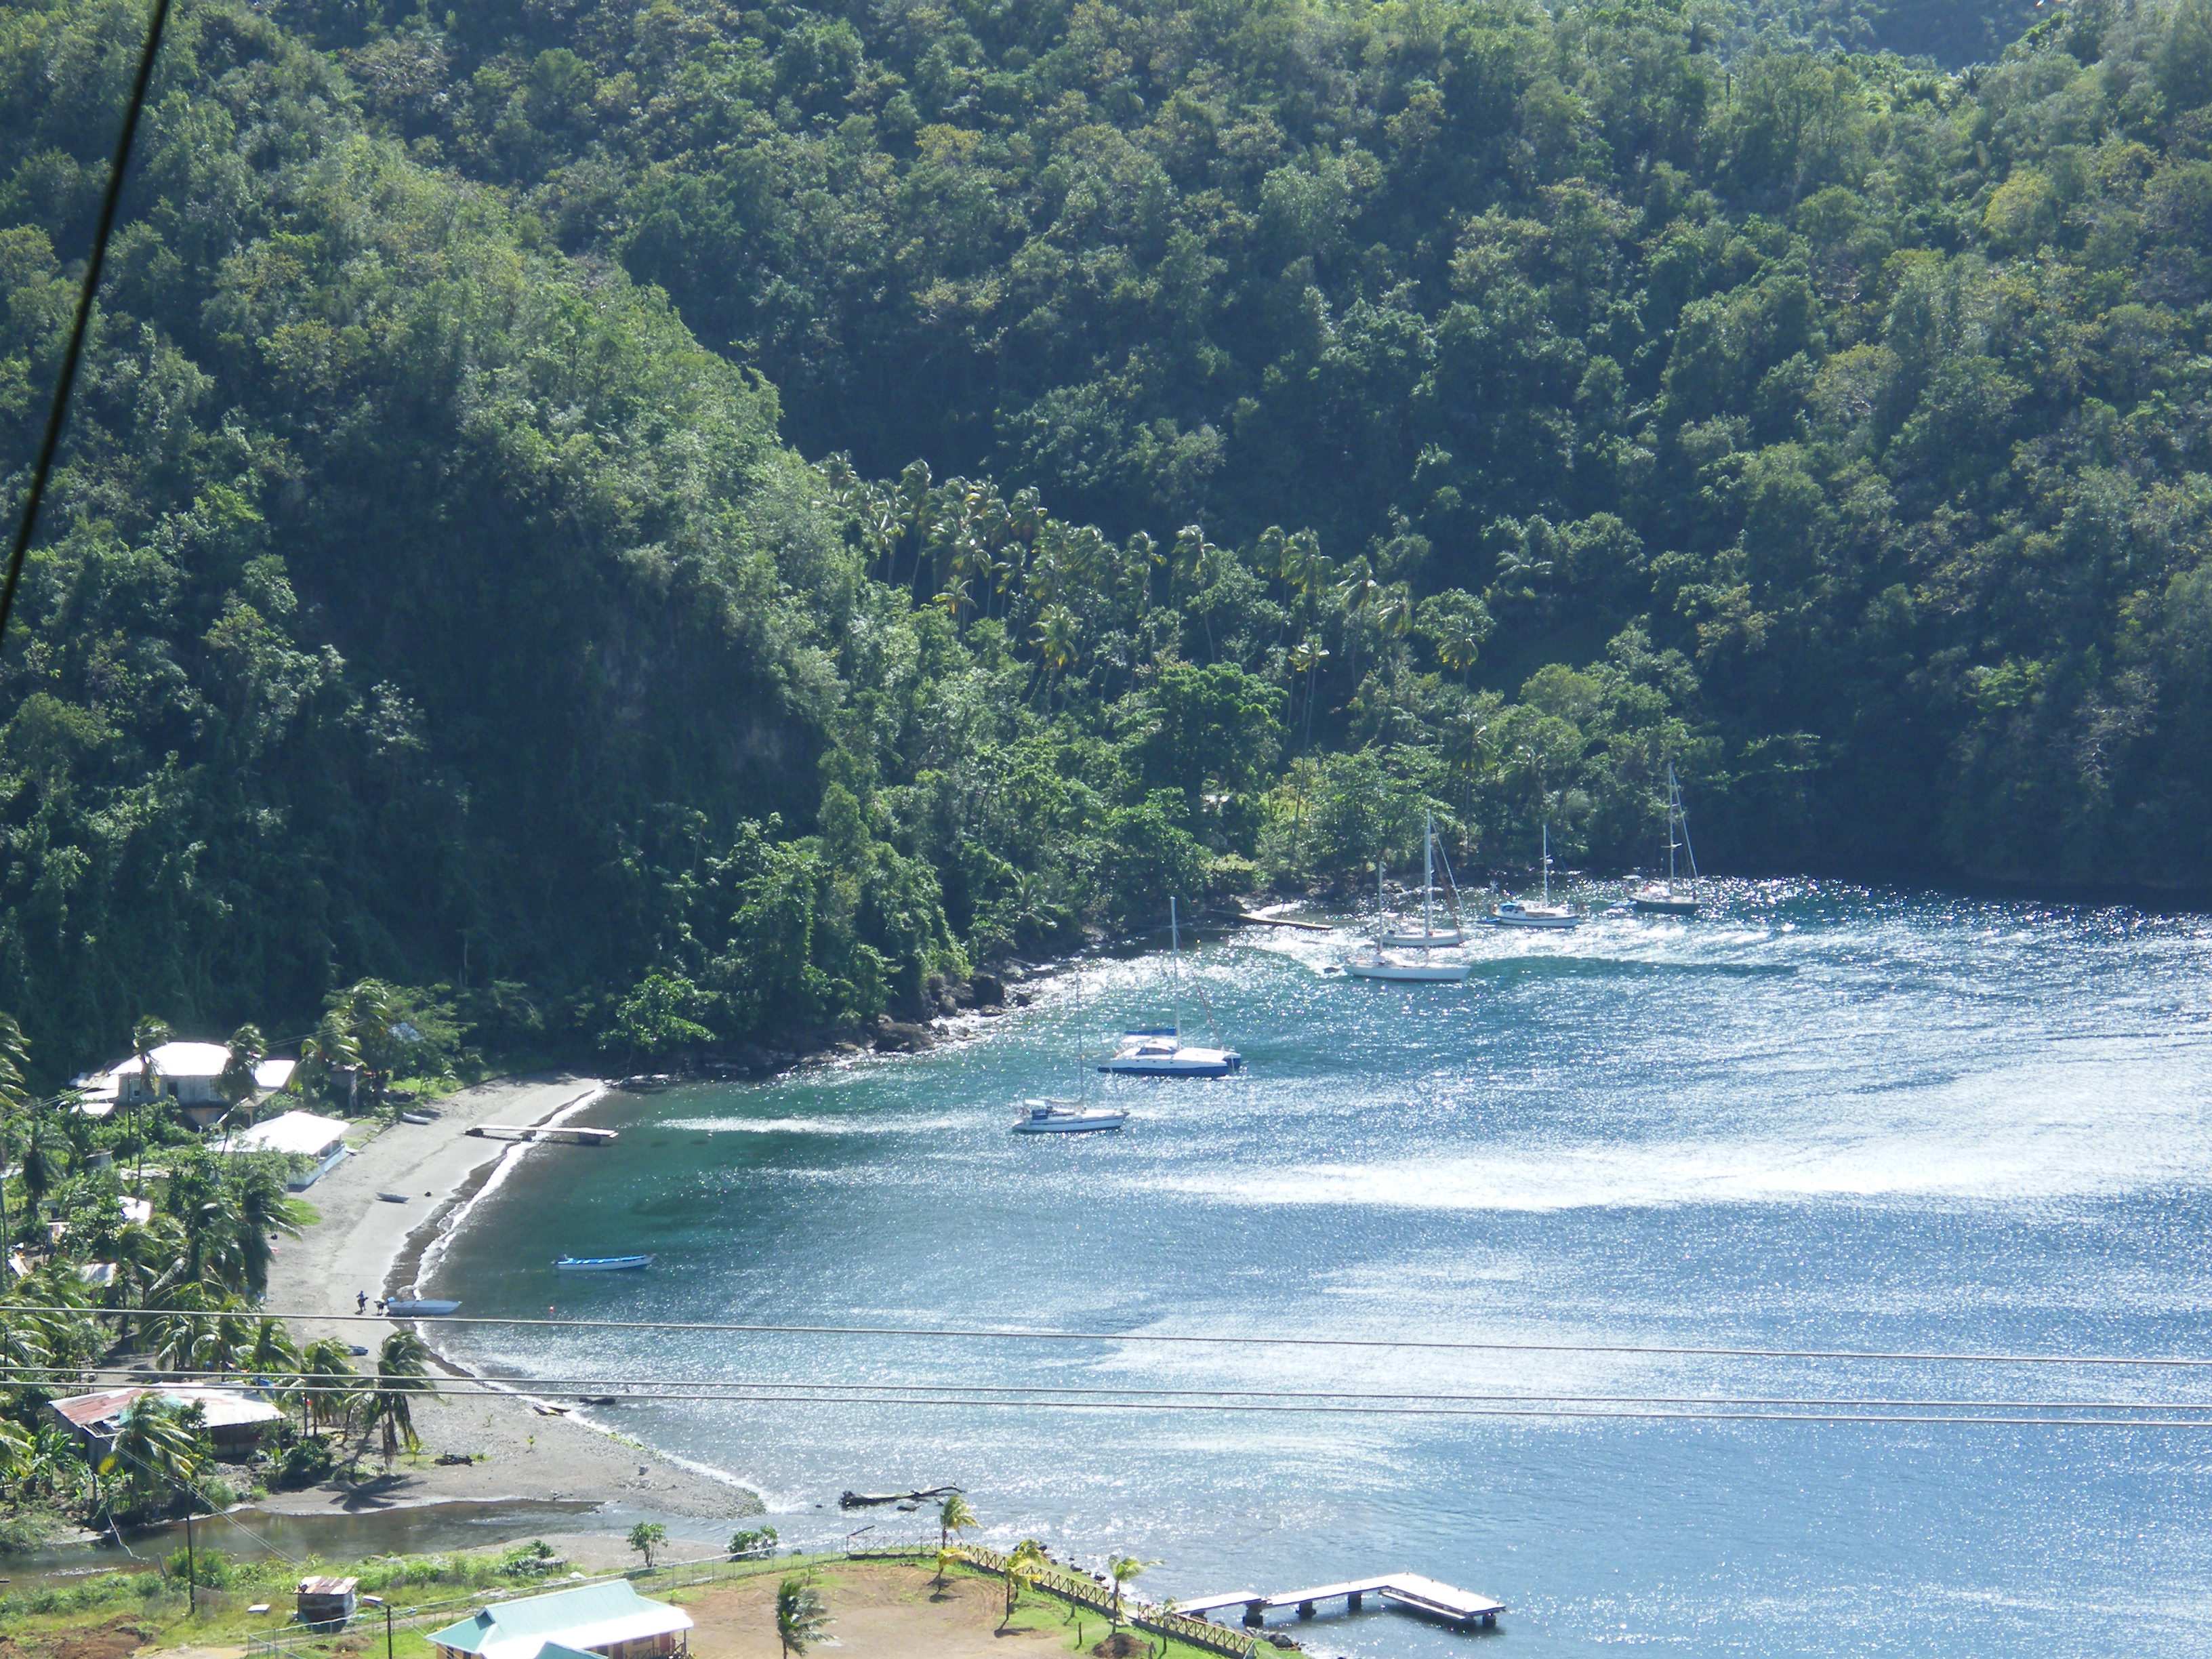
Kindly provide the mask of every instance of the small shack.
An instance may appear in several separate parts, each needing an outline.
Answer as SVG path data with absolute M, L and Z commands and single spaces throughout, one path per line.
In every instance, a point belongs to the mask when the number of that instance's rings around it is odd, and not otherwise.
M 317 1576 L 298 1580 L 295 1603 L 295 1621 L 301 1624 L 343 1626 L 357 1611 L 357 1578 Z
M 347 1155 L 344 1138 L 348 1126 L 343 1121 L 296 1109 L 257 1124 L 228 1138 L 228 1148 L 234 1155 L 275 1153 L 286 1157 L 292 1172 L 286 1179 L 291 1191 L 304 1191 L 331 1170 Z
M 265 1400 L 244 1391 L 192 1384 L 167 1384 L 154 1387 L 131 1387 L 102 1391 L 51 1401 L 49 1409 L 89 1450 L 102 1454 L 113 1438 L 122 1413 L 136 1401 L 151 1395 L 182 1408 L 200 1407 L 204 1434 L 218 1457 L 250 1457 L 259 1447 L 269 1429 L 282 1419 L 281 1409 Z
M 589 1585 L 487 1606 L 473 1617 L 431 1633 L 428 1638 L 438 1659 L 562 1659 L 557 1650 L 566 1649 L 605 1659 L 667 1659 L 668 1656 L 688 1655 L 691 1618 L 684 1609 L 643 1597 L 628 1581 Z

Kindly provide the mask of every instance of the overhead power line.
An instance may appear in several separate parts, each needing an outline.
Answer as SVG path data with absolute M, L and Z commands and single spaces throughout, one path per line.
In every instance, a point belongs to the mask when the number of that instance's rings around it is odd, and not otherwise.
M 1006 1328 L 814 1325 L 761 1322 L 619 1320 L 454 1314 L 430 1316 L 289 1310 L 137 1308 L 75 1310 L 100 1316 L 161 1317 L 390 1325 L 492 1326 L 507 1328 L 927 1340 L 1112 1343 L 1127 1345 L 1517 1353 L 1548 1353 L 1856 1363 L 1985 1364 L 2131 1368 L 2212 1369 L 2212 1356 L 1766 1348 L 1750 1346 L 1389 1337 L 1313 1336 Z M 54 1312 L 38 1305 L 0 1304 L 0 1312 Z
M 1499 1396 L 1494 1404 L 1445 1403 L 1455 1397 L 1403 1396 L 1417 1404 L 1378 1403 L 1391 1399 L 1287 1395 L 1283 1397 L 1124 1397 L 1109 1390 L 995 1391 L 957 1385 L 914 1386 L 842 1383 L 796 1384 L 779 1382 L 745 1385 L 748 1389 L 638 1387 L 614 1396 L 617 1403 L 673 1402 L 1031 1410 L 1073 1412 L 1443 1419 L 1456 1418 L 1589 1421 L 1698 1422 L 2202 1431 L 2212 1428 L 2212 1416 L 2171 1414 L 2212 1411 L 2194 1402 L 1925 1402 L 1877 1401 L 1766 1401 L 1720 1397 Z M 561 1390 L 529 1388 L 526 1378 L 507 1382 L 411 1377 L 398 1382 L 363 1374 L 356 1382 L 317 1382 L 281 1390 L 306 1395 L 357 1397 L 383 1389 L 422 1400 L 568 1398 L 592 1401 L 577 1384 Z M 2080 1414 L 2124 1410 L 2164 1414 L 2124 1418 Z M 601 1391 L 623 1385 L 602 1382 L 592 1386 Z M 234 1385 L 248 1379 L 228 1373 Z
M 1527 1389 L 1510 1392 L 1430 1391 L 980 1383 L 967 1380 L 914 1382 L 815 1381 L 780 1377 L 599 1377 L 571 1375 L 501 1374 L 443 1378 L 428 1376 L 409 1390 L 448 1397 L 513 1397 L 517 1392 L 552 1397 L 645 1401 L 663 1399 L 745 1401 L 760 1391 L 795 1394 L 819 1391 L 890 1395 L 957 1395 L 1020 1398 L 1034 1396 L 1177 1401 L 1320 1401 L 1389 1404 L 1498 1404 L 1967 1411 L 2212 1413 L 2212 1401 L 2158 1399 L 2087 1400 L 1607 1394 Z M 174 1370 L 149 1373 L 126 1364 L 72 1366 L 0 1364 L 0 1382 L 26 1387 L 87 1386 L 86 1376 L 108 1376 L 110 1386 L 184 1383 L 263 1387 L 287 1395 L 359 1394 L 386 1381 L 373 1372 L 355 1373 L 352 1382 L 329 1373 Z
M 0 651 L 3 651 L 27 550 L 32 543 L 59 447 L 138 125 L 165 28 L 171 0 L 155 0 L 103 195 L 94 240 L 81 284 L 72 325 L 0 590 Z

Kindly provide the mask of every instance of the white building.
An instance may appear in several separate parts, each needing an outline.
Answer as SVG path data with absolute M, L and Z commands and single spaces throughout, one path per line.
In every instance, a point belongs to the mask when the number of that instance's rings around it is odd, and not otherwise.
M 118 1106 L 128 1107 L 173 1100 L 196 1127 L 206 1127 L 230 1107 L 216 1086 L 230 1057 L 227 1046 L 216 1043 L 173 1040 L 149 1052 L 153 1075 L 149 1077 L 140 1057 L 135 1054 L 103 1071 L 77 1079 L 74 1085 L 81 1097 L 80 1109 L 90 1116 L 105 1117 Z M 297 1062 L 289 1059 L 265 1059 L 254 1068 L 256 1090 L 264 1093 L 282 1090 L 289 1082 Z
M 295 1171 L 287 1182 L 291 1191 L 305 1190 L 342 1161 L 347 1152 L 343 1138 L 349 1127 L 343 1121 L 297 1109 L 251 1126 L 227 1137 L 226 1148 L 234 1154 L 277 1153 L 292 1161 Z

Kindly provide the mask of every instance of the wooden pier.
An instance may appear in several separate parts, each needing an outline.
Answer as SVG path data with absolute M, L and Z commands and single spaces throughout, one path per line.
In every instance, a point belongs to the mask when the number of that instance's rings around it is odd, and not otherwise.
M 1494 1629 L 1505 1604 L 1417 1574 L 1400 1572 L 1267 1595 L 1251 1591 L 1240 1591 L 1177 1601 L 1176 1611 L 1196 1618 L 1233 1607 L 1243 1607 L 1243 1623 L 1249 1628 L 1263 1625 L 1267 1612 L 1294 1608 L 1301 1620 L 1316 1617 L 1322 1603 L 1343 1600 L 1347 1611 L 1360 1611 L 1366 1596 L 1374 1595 L 1384 1603 L 1428 1616 L 1462 1629 Z
M 468 1136 L 526 1142 L 546 1142 L 576 1145 L 605 1146 L 616 1140 L 618 1131 L 574 1126 L 510 1126 L 487 1124 L 471 1127 L 465 1132 Z

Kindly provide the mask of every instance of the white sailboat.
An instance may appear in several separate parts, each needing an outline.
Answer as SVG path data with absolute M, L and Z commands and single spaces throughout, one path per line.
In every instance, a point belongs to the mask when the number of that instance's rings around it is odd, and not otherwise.
M 1127 1123 L 1130 1115 L 1126 1109 L 1083 1098 L 1045 1097 L 1024 1099 L 1012 1126 L 1012 1133 L 1021 1135 L 1073 1134 L 1119 1131 Z M 1083 983 L 1079 964 L 1076 971 L 1076 997 L 1079 1018 L 1083 1008 Z
M 1113 1075 L 1152 1078 L 1221 1078 L 1242 1070 L 1242 1054 L 1231 1049 L 1184 1044 L 1180 1039 L 1180 1006 L 1181 987 L 1179 915 L 1176 899 L 1170 897 L 1171 981 L 1174 987 L 1175 1024 L 1163 1027 L 1136 1028 L 1125 1032 L 1115 1053 L 1097 1066 L 1099 1071 Z
M 1482 919 L 1486 926 L 1546 930 L 1565 930 L 1580 927 L 1583 915 L 1571 906 L 1554 906 L 1551 901 L 1549 879 L 1552 860 L 1548 847 L 1548 823 L 1544 825 L 1542 855 L 1543 896 L 1541 903 L 1532 904 L 1518 900 L 1504 901 L 1489 915 Z
M 1692 885 L 1679 886 L 1678 856 L 1687 864 L 1687 882 L 1694 884 L 1698 876 L 1676 773 L 1670 760 L 1667 768 L 1668 788 L 1668 874 L 1664 882 L 1647 884 L 1632 896 L 1632 908 L 1639 913 L 1680 917 L 1695 916 L 1700 906 Z
M 1425 814 L 1425 860 L 1422 928 L 1419 933 L 1383 931 L 1378 942 L 1384 949 L 1449 949 L 1465 944 L 1465 934 L 1457 924 L 1456 886 L 1453 883 L 1455 926 L 1441 929 L 1433 927 L 1431 896 L 1435 890 L 1437 848 L 1431 814 Z
M 1018 1134 L 1076 1133 L 1116 1131 L 1125 1126 L 1130 1115 L 1122 1109 L 1087 1105 L 1079 1101 L 1052 1097 L 1026 1099 L 1012 1126 L 1012 1132 Z
M 1382 864 L 1377 860 L 1378 931 L 1375 942 L 1342 962 L 1343 971 L 1351 977 L 1406 983 L 1465 983 L 1472 969 L 1467 962 L 1440 962 L 1429 957 L 1425 947 L 1418 959 L 1395 954 L 1384 948 L 1391 938 L 1381 916 L 1384 902 Z M 1423 938 L 1437 939 L 1432 926 L 1431 887 L 1424 886 Z

